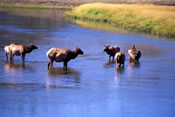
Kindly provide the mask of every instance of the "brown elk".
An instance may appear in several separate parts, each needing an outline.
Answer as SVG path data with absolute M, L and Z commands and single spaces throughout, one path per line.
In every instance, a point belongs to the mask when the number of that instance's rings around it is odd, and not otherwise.
M 75 59 L 80 53 L 81 55 L 85 53 L 79 48 L 77 48 L 73 51 L 69 49 L 54 48 L 51 48 L 47 53 L 48 59 L 49 57 L 48 69 L 51 67 L 52 68 L 54 60 L 56 62 L 62 62 L 64 63 L 64 67 L 67 67 L 68 62 L 72 59 Z
M 38 48 L 36 45 L 32 44 L 31 44 L 27 47 L 23 45 L 17 45 L 13 43 L 8 46 L 6 46 L 5 45 L 4 50 L 6 54 L 6 58 L 8 61 L 8 54 L 10 54 L 10 59 L 12 60 L 14 56 L 14 55 L 19 56 L 21 56 L 23 63 L 25 59 L 25 55 L 31 52 L 35 49 L 39 49 Z

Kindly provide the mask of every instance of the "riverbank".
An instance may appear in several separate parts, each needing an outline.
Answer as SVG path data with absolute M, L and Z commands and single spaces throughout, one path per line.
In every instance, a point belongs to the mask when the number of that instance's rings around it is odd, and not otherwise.
M 0 8 L 20 8 L 35 9 L 55 9 L 66 10 L 70 10 L 74 7 L 70 6 L 60 6 L 48 5 L 34 4 L 0 4 Z
M 97 3 L 93 3 L 91 4 L 87 4 L 76 7 L 71 11 L 67 12 L 66 13 L 67 16 L 74 19 L 85 20 L 99 22 L 104 22 L 117 27 L 131 31 L 149 33 L 155 36 L 171 38 L 175 38 L 175 16 L 174 11 L 175 13 L 175 7 L 173 6 L 160 6 L 152 5 L 134 4 L 130 5 L 126 4 L 111 4 Z

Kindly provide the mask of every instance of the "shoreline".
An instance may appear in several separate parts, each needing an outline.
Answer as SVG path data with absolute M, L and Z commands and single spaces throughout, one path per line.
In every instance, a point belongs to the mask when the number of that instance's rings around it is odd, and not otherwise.
M 86 4 L 76 7 L 71 11 L 66 12 L 65 15 L 69 18 L 79 20 L 91 21 L 96 22 L 103 22 L 112 26 L 126 30 L 136 32 L 147 33 L 157 37 L 175 38 L 175 24 L 174 17 L 175 7 L 173 6 L 159 6 L 147 4 L 134 4 L 130 5 L 126 4 L 112 4 L 96 3 L 92 3 L 90 4 Z M 163 18 L 161 17 L 164 16 Z
M 0 8 L 17 8 L 32 9 L 52 9 L 67 10 L 72 10 L 73 6 L 59 6 L 51 5 L 37 4 L 8 4 L 0 3 Z
M 100 22 L 102 22 L 117 28 L 120 28 L 129 31 L 145 33 L 150 34 L 157 37 L 174 38 L 175 38 L 175 22 L 171 20 L 166 22 L 167 18 L 166 20 L 167 17 L 163 19 L 162 16 L 158 19 L 153 18 L 149 16 L 139 16 L 138 18 L 139 13 L 132 13 L 133 9 L 134 8 L 129 8 L 129 11 L 127 7 L 130 6 L 134 7 L 138 7 L 140 8 L 144 6 L 148 7 L 147 9 L 153 9 L 154 9 L 153 13 L 159 11 L 156 8 L 156 10 L 153 8 L 161 7 L 165 7 L 165 10 L 169 11 L 171 9 L 174 13 L 175 11 L 175 6 L 162 6 L 150 4 L 116 4 L 100 3 L 95 3 L 85 4 L 78 6 L 79 4 L 74 5 L 76 6 L 66 6 L 66 4 L 65 3 L 62 7 L 59 3 L 59 5 L 33 4 L 24 4 L 20 3 L 16 4 L 8 4 L 0 3 L 0 8 L 14 8 L 35 9 L 50 9 L 69 10 L 65 14 L 68 18 L 85 21 Z M 123 5 L 126 7 L 125 10 L 127 9 L 128 11 L 123 12 L 122 9 L 121 13 L 117 14 L 117 12 L 114 12 L 116 8 L 122 6 Z M 110 9 L 108 5 L 113 5 Z M 115 9 L 111 10 L 112 7 L 117 7 L 115 8 Z M 167 13 L 165 11 L 164 17 Z M 175 14 L 171 16 L 175 17 Z M 104 7 L 99 7 L 102 5 Z M 150 8 L 148 6 L 152 6 Z M 76 9 L 80 9 L 79 11 Z M 88 6 L 87 8 L 85 7 Z M 123 9 L 122 7 L 120 8 Z

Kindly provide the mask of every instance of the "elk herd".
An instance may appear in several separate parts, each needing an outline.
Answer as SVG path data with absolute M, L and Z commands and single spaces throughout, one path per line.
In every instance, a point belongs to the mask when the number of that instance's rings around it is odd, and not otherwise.
M 64 67 L 67 68 L 67 67 L 68 62 L 72 59 L 74 59 L 79 55 L 83 55 L 84 53 L 81 49 L 77 47 L 75 50 L 66 49 L 56 48 L 51 48 L 46 54 L 49 60 L 48 65 L 48 69 L 51 69 L 53 66 L 53 62 L 62 62 L 64 63 Z M 19 45 L 13 43 L 8 46 L 6 46 L 4 47 L 4 51 L 6 55 L 6 59 L 8 62 L 8 55 L 10 56 L 10 60 L 13 60 L 14 56 L 14 55 L 19 56 L 21 56 L 23 63 L 25 60 L 25 55 L 31 52 L 35 49 L 39 49 L 38 48 L 35 44 L 30 44 L 29 46 Z M 111 61 L 111 57 L 112 57 L 112 61 L 114 61 L 116 62 L 116 66 L 120 67 L 123 66 L 124 68 L 125 60 L 125 54 L 122 52 L 120 52 L 120 47 L 116 46 L 104 46 L 104 50 L 103 51 L 107 53 L 109 56 L 109 61 Z M 136 48 L 134 44 L 132 48 L 128 50 L 129 61 L 132 62 L 139 62 L 139 60 L 141 56 L 141 51 L 137 49 Z

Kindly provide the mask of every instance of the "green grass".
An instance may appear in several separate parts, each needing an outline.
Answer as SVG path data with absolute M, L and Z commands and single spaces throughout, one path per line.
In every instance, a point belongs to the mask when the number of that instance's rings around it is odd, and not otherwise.
M 73 9 L 72 11 L 66 12 L 66 14 L 68 17 L 76 19 L 93 21 L 98 22 L 104 22 L 117 27 L 131 31 L 149 33 L 155 36 L 171 38 L 175 38 L 175 7 L 173 6 L 163 6 L 147 5 L 137 4 L 133 5 L 119 4 L 111 4 L 95 3 L 91 3 L 93 4 L 88 4 L 82 5 Z
M 70 10 L 73 8 L 69 6 L 56 6 L 44 5 L 30 4 L 0 4 L 0 8 L 20 8 L 35 9 L 55 9 L 66 10 Z

